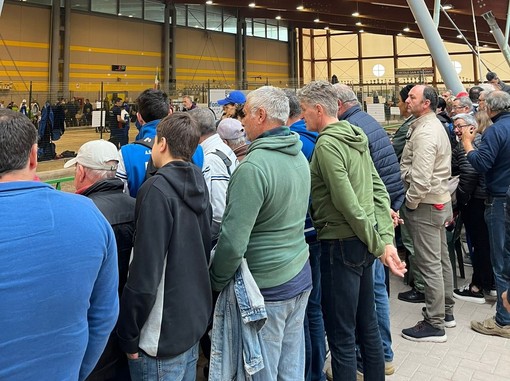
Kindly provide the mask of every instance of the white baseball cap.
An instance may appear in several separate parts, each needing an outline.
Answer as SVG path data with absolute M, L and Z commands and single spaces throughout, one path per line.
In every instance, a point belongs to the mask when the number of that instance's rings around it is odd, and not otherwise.
M 94 140 L 86 143 L 81 146 L 76 157 L 68 161 L 64 164 L 64 168 L 68 168 L 78 163 L 87 168 L 100 170 L 117 171 L 117 164 L 113 165 L 106 164 L 110 161 L 120 161 L 120 155 L 115 145 L 109 141 L 103 140 Z
M 226 118 L 221 120 L 217 127 L 217 131 L 221 138 L 227 140 L 234 140 L 245 136 L 245 132 L 243 127 L 240 121 L 236 119 L 232 118 Z

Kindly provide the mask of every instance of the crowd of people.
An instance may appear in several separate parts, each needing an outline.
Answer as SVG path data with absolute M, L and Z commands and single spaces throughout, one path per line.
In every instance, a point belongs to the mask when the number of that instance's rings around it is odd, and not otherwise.
M 389 305 L 389 272 L 402 278 L 409 269 L 412 290 L 398 295 L 403 302 L 424 303 L 423 320 L 401 332 L 405 339 L 420 342 L 446 342 L 446 329 L 455 327 L 454 298 L 481 303 L 494 287 L 497 300 L 495 317 L 470 324 L 476 332 L 510 338 L 510 212 L 504 207 L 510 197 L 510 97 L 501 83 L 484 85 L 453 96 L 423 84 L 407 85 L 400 90 L 398 106 L 405 121 L 391 139 L 381 125 L 363 109 L 354 90 L 344 84 L 314 81 L 295 92 L 266 85 L 247 94 L 235 90 L 218 103 L 225 109 L 219 121 L 211 109 L 197 106 L 187 98 L 184 112 L 173 112 L 168 96 L 161 90 L 145 89 L 136 100 L 137 139 L 130 144 L 112 130 L 114 141 L 96 140 L 85 143 L 64 167 L 74 167 L 76 194 L 62 193 L 37 180 L 37 133 L 29 119 L 11 110 L 0 110 L 0 205 L 4 213 L 0 242 L 4 256 L 0 269 L 0 349 L 0 379 L 157 380 L 195 381 L 200 350 L 208 362 L 203 371 L 210 381 L 243 380 L 382 380 L 394 371 Z M 462 220 L 473 248 L 473 279 L 467 286 L 456 289 L 447 244 L 447 225 Z M 123 124 L 122 99 L 115 99 L 115 121 Z M 401 258 L 394 243 L 397 230 L 408 255 Z M 332 365 L 324 372 L 327 341 Z

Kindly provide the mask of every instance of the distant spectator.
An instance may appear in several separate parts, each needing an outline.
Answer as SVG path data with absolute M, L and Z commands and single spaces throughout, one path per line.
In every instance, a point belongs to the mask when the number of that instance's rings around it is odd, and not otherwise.
M 181 111 L 189 111 L 193 109 L 197 108 L 197 107 L 196 103 L 192 101 L 191 97 L 186 95 L 186 96 L 183 97 L 183 102 L 182 100 L 183 106 L 183 110 Z
M 500 80 L 500 79 L 495 72 L 488 72 L 486 75 L 486 80 L 498 88 L 496 89 L 510 93 L 510 86 Z

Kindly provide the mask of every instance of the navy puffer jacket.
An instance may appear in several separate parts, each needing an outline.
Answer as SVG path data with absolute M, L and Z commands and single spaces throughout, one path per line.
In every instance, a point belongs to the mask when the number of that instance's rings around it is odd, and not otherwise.
M 374 118 L 362 110 L 359 105 L 355 105 L 339 116 L 339 120 L 346 120 L 353 125 L 360 127 L 368 137 L 370 153 L 376 169 L 389 194 L 391 202 L 391 208 L 396 211 L 399 210 L 404 200 L 405 193 L 400 173 L 400 166 L 396 155 L 389 138 L 386 132 Z

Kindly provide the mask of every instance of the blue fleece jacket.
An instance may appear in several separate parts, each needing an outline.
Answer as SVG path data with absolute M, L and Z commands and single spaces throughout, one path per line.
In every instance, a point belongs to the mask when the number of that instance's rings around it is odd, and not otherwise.
M 131 143 L 121 147 L 121 151 L 123 160 L 130 194 L 132 197 L 136 197 L 139 189 L 145 180 L 146 166 L 151 157 L 151 150 L 144 146 L 139 144 Z M 140 127 L 136 140 L 142 140 L 147 138 L 154 139 L 156 135 L 156 128 L 160 121 L 159 119 L 147 123 Z M 199 143 L 191 161 L 201 169 L 202 169 L 204 161 L 204 154 L 202 148 Z M 125 181 L 124 174 L 118 174 L 119 178 Z
M 118 311 L 118 277 L 116 243 L 112 228 L 90 199 L 83 196 L 61 192 L 44 183 L 28 181 L 0 182 L 0 209 L 2 213 L 0 224 L 0 351 L 0 380 L 84 380 L 93 369 L 103 350 L 117 319 Z
M 391 208 L 396 211 L 399 210 L 404 200 L 405 192 L 400 173 L 400 166 L 396 155 L 388 136 L 386 132 L 374 118 L 362 110 L 359 105 L 355 105 L 339 116 L 339 120 L 346 120 L 351 124 L 360 127 L 367 136 L 369 145 L 370 154 L 374 163 L 375 167 L 389 194 L 391 202 Z
M 488 194 L 492 196 L 504 197 L 510 184 L 510 112 L 502 112 L 491 119 L 495 123 L 488 128 L 483 133 L 479 148 L 472 151 L 467 154 L 467 158 L 471 165 L 479 172 L 485 174 L 486 183 Z

